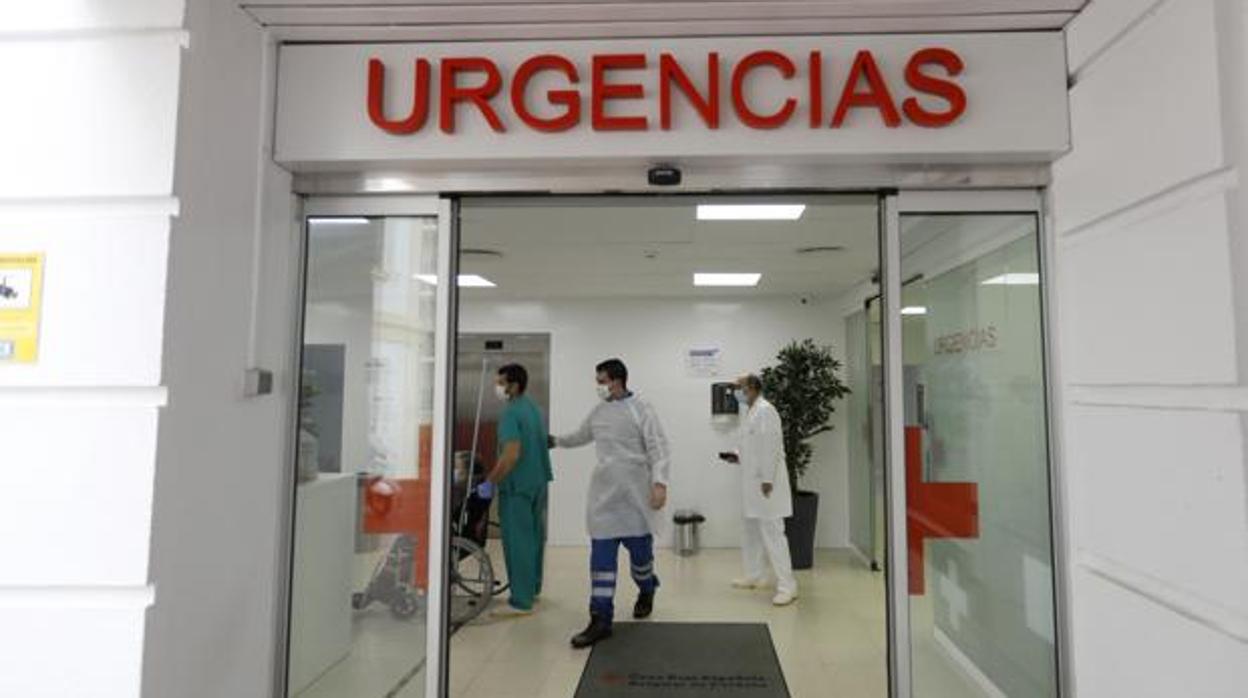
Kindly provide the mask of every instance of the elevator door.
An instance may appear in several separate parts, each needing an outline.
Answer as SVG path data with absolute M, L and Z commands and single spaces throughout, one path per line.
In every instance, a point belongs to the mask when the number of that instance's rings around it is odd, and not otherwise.
M 460 333 L 457 345 L 453 450 L 459 459 L 469 453 L 475 453 L 477 468 L 492 469 L 498 456 L 496 436 L 497 425 L 504 406 L 495 396 L 493 387 L 498 370 L 505 365 L 513 363 L 523 366 L 528 374 L 527 394 L 539 407 L 545 420 L 550 413 L 550 335 L 537 333 Z M 504 566 L 499 565 L 493 570 L 496 580 L 505 573 Z M 498 528 L 489 524 L 487 536 L 497 538 Z M 490 521 L 498 521 L 496 512 L 491 512 Z M 452 502 L 452 512 L 458 508 L 459 502 Z

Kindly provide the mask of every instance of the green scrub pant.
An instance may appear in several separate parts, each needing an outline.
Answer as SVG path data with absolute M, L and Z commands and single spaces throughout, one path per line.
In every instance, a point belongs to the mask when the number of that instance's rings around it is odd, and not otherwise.
M 517 491 L 500 491 L 499 510 L 503 548 L 510 588 L 510 605 L 517 609 L 531 610 L 535 599 L 541 593 L 546 529 L 547 486 L 543 485 L 540 489 L 531 492 Z

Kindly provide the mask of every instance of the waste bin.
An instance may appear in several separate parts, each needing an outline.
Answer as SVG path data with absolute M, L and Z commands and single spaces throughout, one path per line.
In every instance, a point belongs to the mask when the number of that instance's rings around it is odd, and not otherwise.
M 679 556 L 690 556 L 696 554 L 699 548 L 698 531 L 698 526 L 706 520 L 704 516 L 692 510 L 683 509 L 677 511 L 674 515 L 673 520 L 675 524 L 676 540 L 676 551 Z

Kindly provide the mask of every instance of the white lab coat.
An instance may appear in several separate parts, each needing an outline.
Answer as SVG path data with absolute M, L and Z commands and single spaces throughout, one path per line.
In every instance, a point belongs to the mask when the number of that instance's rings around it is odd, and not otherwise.
M 738 433 L 738 453 L 742 479 L 743 515 L 747 518 L 770 519 L 782 519 L 792 515 L 792 494 L 787 471 L 780 416 L 773 405 L 760 396 L 744 415 Z M 769 497 L 762 495 L 762 483 L 770 483 L 774 486 Z
M 670 451 L 667 439 L 653 407 L 635 394 L 622 399 L 602 402 L 593 409 L 578 429 L 570 434 L 555 438 L 558 447 L 573 448 L 594 442 L 598 461 L 593 472 L 587 498 L 587 527 L 591 538 L 602 539 L 642 536 L 655 533 L 658 518 L 650 503 L 652 484 L 668 485 L 670 470 Z

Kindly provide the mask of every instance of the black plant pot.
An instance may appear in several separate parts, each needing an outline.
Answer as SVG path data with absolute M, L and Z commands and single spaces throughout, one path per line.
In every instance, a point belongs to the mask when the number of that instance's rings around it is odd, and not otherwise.
M 813 565 L 815 538 L 819 497 L 816 492 L 798 490 L 793 497 L 793 515 L 785 520 L 785 528 L 793 566 L 794 569 L 811 569 Z

